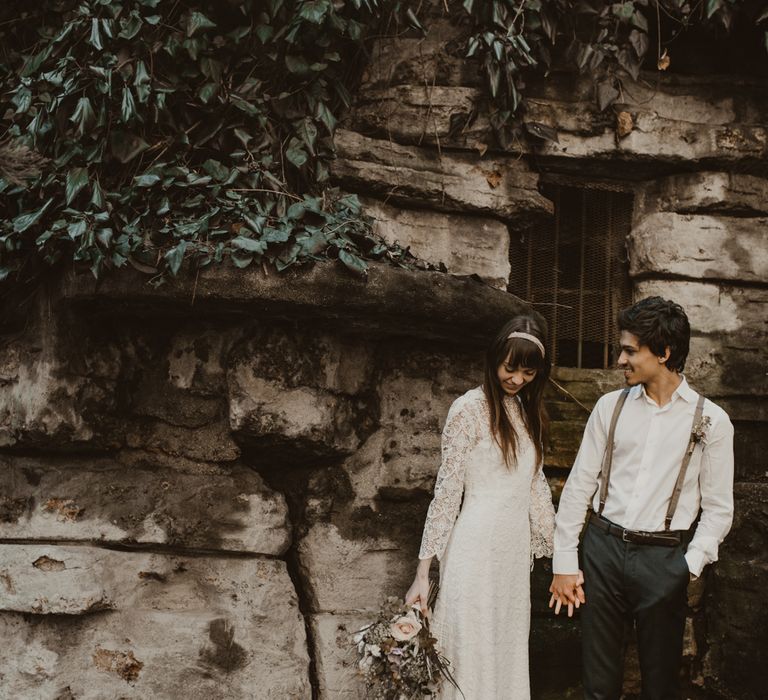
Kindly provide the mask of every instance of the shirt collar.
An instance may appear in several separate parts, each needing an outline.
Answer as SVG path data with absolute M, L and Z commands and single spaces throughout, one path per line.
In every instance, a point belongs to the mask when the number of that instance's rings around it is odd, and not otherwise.
M 671 401 L 674 401 L 676 394 L 690 404 L 697 400 L 697 394 L 689 385 L 684 375 L 681 375 L 681 381 L 672 396 Z M 645 390 L 645 386 L 642 384 L 631 388 L 630 393 L 631 398 L 636 399 L 643 397 L 650 401 Z

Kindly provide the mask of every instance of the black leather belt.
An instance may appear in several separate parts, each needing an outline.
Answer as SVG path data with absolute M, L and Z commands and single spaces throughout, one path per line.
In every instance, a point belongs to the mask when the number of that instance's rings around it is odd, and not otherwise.
M 614 524 L 594 513 L 590 513 L 589 522 L 601 530 L 619 538 L 628 543 L 673 547 L 681 544 L 681 534 L 679 531 L 657 532 L 652 532 L 629 530 Z

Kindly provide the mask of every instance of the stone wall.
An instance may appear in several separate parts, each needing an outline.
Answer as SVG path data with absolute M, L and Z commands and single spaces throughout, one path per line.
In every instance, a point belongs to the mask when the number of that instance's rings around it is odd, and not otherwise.
M 633 228 L 626 243 L 635 298 L 656 294 L 679 301 L 688 311 L 694 331 L 686 375 L 694 387 L 727 409 L 736 427 L 736 515 L 732 533 L 721 550 L 721 561 L 706 573 L 703 586 L 690 591 L 691 610 L 686 635 L 686 676 L 691 693 L 705 690 L 725 698 L 755 698 L 764 695 L 766 657 L 768 624 L 755 581 L 766 566 L 766 481 L 768 366 L 766 311 L 768 298 L 768 178 L 768 84 L 735 76 L 693 76 L 643 73 L 636 84 L 624 84 L 623 101 L 604 113 L 597 112 L 591 84 L 569 73 L 555 73 L 541 83 L 529 83 L 527 119 L 556 129 L 559 142 L 522 141 L 509 151 L 495 149 L 477 65 L 461 57 L 460 31 L 435 10 L 427 37 L 380 40 L 340 139 L 340 158 L 333 174 L 340 185 L 387 202 L 373 207 L 383 233 L 413 246 L 429 259 L 443 261 L 453 273 L 496 269 L 487 260 L 462 258 L 468 229 L 476 238 L 480 255 L 494 248 L 488 237 L 489 220 L 505 224 L 512 235 L 533 231 L 552 206 L 538 194 L 538 182 L 555 179 L 577 187 L 580 182 L 617 185 L 634 194 Z M 556 644 L 578 655 L 577 634 L 544 616 L 546 612 L 534 598 L 533 677 L 543 679 L 539 696 L 563 697 L 578 685 L 578 664 L 556 673 L 537 651 Z M 583 429 L 585 412 L 555 393 L 550 397 L 554 420 L 547 471 L 556 498 L 563 483 Z M 613 372 L 559 368 L 555 373 L 588 407 L 602 392 L 620 385 Z M 438 225 L 431 259 L 415 221 L 431 223 L 435 211 L 473 217 L 453 233 L 453 254 L 444 252 L 445 225 Z M 636 661 L 629 649 L 626 693 L 639 693 Z M 546 566 L 535 571 L 534 591 L 547 583 Z M 484 274 L 493 285 L 498 272 Z
M 538 191 L 543 176 L 620 182 L 635 194 L 634 224 L 627 244 L 635 296 L 660 293 L 685 305 L 695 330 L 687 372 L 690 383 L 727 409 L 736 424 L 737 506 L 733 530 L 700 589 L 691 590 L 685 671 L 687 696 L 751 700 L 764 695 L 768 622 L 760 594 L 768 541 L 766 445 L 766 300 L 768 289 L 766 170 L 768 87 L 736 78 L 643 75 L 618 108 L 633 129 L 619 137 L 616 112 L 597 113 L 588 84 L 564 73 L 531 87 L 530 119 L 557 128 L 560 143 L 522 142 L 510 152 L 494 148 L 476 65 L 462 59 L 456 29 L 436 12 L 428 37 L 379 41 L 349 116 L 338 132 L 334 182 L 361 195 L 381 234 L 452 273 L 407 272 L 374 265 L 367 284 L 329 264 L 279 275 L 220 267 L 157 289 L 127 272 L 95 285 L 88 277 L 69 275 L 41 295 L 26 328 L 0 345 L 0 626 L 9 642 L 0 651 L 0 697 L 61 698 L 361 698 L 349 637 L 386 595 L 402 595 L 410 581 L 439 457 L 439 432 L 452 400 L 480 381 L 482 349 L 492 331 L 526 304 L 505 292 L 511 267 L 508 236 L 530 231 L 553 214 L 553 204 Z M 579 620 L 555 619 L 546 608 L 550 565 L 538 561 L 533 573 L 532 679 L 536 699 L 579 697 Z M 545 467 L 556 500 L 567 476 L 588 413 L 554 386 L 548 397 L 553 423 Z M 558 368 L 552 376 L 587 407 L 622 381 L 615 371 Z M 639 692 L 636 661 L 628 649 L 626 691 L 629 698 Z

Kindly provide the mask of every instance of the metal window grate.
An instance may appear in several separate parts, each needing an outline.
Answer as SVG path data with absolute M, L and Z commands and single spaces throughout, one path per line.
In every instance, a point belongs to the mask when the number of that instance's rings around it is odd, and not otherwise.
M 549 351 L 554 364 L 567 367 L 606 368 L 613 364 L 617 337 L 616 316 L 618 311 L 632 302 L 625 241 L 631 227 L 633 195 L 610 186 L 582 184 L 578 186 L 550 183 L 543 186 L 542 192 L 555 203 L 555 220 L 511 240 L 510 249 L 511 275 L 508 291 L 532 303 L 547 319 L 549 326 Z

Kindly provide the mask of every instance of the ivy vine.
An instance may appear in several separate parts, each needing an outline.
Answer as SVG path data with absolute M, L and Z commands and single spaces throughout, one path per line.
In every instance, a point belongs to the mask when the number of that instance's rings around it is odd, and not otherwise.
M 137 267 L 158 284 L 188 265 L 199 269 L 228 258 L 239 267 L 265 263 L 278 269 L 331 257 L 358 274 L 366 274 L 368 259 L 386 260 L 398 265 L 416 264 L 409 252 L 374 235 L 356 197 L 339 193 L 329 185 L 329 165 L 334 155 L 333 134 L 364 64 L 367 38 L 397 31 L 427 32 L 420 18 L 421 3 L 405 0 L 44 0 L 36 3 L 8 0 L 0 8 L 0 239 L 0 279 L 13 284 L 28 265 L 76 263 L 88 267 L 97 278 L 108 268 Z M 446 12 L 467 26 L 466 55 L 484 74 L 491 101 L 491 121 L 502 149 L 519 138 L 524 121 L 526 81 L 531 74 L 545 75 L 556 65 L 570 66 L 593 79 L 598 107 L 604 110 L 619 98 L 623 80 L 636 79 L 642 66 L 665 70 L 670 58 L 662 48 L 662 22 L 683 28 L 706 24 L 726 33 L 736 21 L 761 27 L 768 50 L 768 0 L 442 0 Z M 528 125 L 531 137 L 557 138 L 540 125 Z
M 605 110 L 620 99 L 624 82 L 637 80 L 643 66 L 662 71 L 669 69 L 671 60 L 668 48 L 681 33 L 703 27 L 726 33 L 737 23 L 760 27 L 764 46 L 763 61 L 768 50 L 768 0 L 463 0 L 462 7 L 471 20 L 472 34 L 468 40 L 467 57 L 475 57 L 481 62 L 488 92 L 491 98 L 491 123 L 502 146 L 509 147 L 524 134 L 538 138 L 556 140 L 555 131 L 539 124 L 526 124 L 524 120 L 526 82 L 531 74 L 547 75 L 556 64 L 592 78 L 598 110 Z
M 238 268 L 265 262 L 281 270 L 298 263 L 333 257 L 358 274 L 366 273 L 366 259 L 387 259 L 399 265 L 414 261 L 408 251 L 375 237 L 355 195 L 342 195 L 328 187 L 328 168 L 339 111 L 350 104 L 349 86 L 367 29 L 392 19 L 375 0 L 241 0 L 198 2 L 151 0 L 47 0 L 28 10 L 30 4 L 14 0 L 0 10 L 2 112 L 11 123 L 5 135 L 49 160 L 28 188 L 11 176 L 0 181 L 0 279 L 8 277 L 32 256 L 50 265 L 69 260 L 88 266 L 97 278 L 107 268 L 133 267 L 154 276 L 155 282 L 178 273 L 185 261 L 198 269 L 229 257 Z

